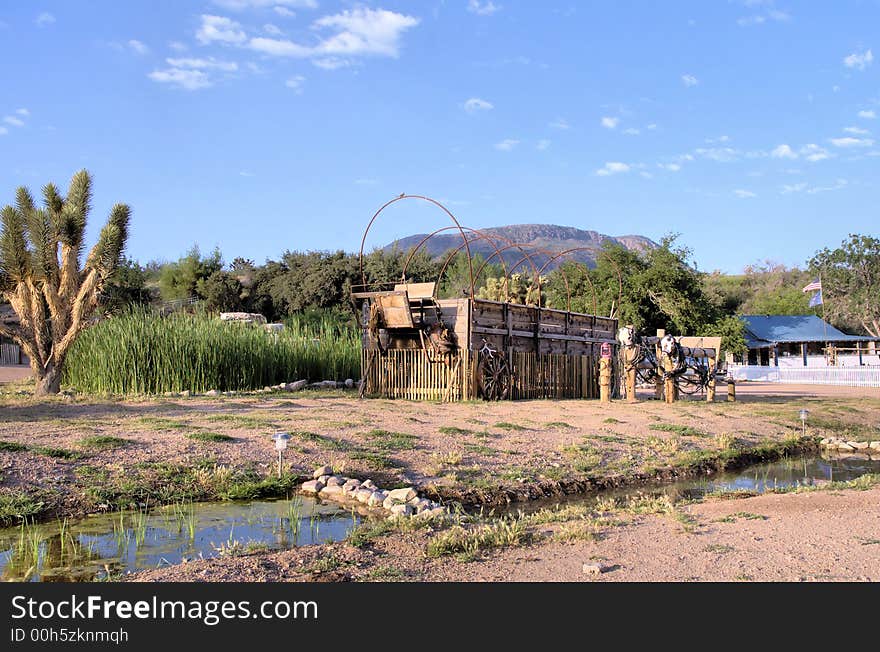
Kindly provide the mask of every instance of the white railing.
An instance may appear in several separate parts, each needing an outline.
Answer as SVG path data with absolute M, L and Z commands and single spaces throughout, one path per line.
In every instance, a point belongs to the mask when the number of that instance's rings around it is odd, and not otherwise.
M 744 380 L 774 382 L 785 384 L 812 384 L 869 387 L 880 387 L 880 367 L 785 367 L 746 365 L 728 365 L 728 373 L 736 380 Z

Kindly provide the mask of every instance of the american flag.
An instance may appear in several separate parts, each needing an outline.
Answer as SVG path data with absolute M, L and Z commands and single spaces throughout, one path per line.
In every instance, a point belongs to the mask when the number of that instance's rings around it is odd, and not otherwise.
M 821 282 L 817 280 L 810 283 L 803 288 L 801 292 L 817 291 L 821 291 L 822 287 Z

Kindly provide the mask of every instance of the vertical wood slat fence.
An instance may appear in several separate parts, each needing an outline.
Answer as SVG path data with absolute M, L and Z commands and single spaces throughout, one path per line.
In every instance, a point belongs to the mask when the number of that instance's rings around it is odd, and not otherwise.
M 16 344 L 0 344 L 0 364 L 7 365 L 17 365 L 22 363 L 20 347 Z
M 479 356 L 467 349 L 445 356 L 442 361 L 432 362 L 424 350 L 416 349 L 387 350 L 386 353 L 368 349 L 362 352 L 362 377 L 366 381 L 365 395 L 391 399 L 426 400 L 452 402 L 477 398 Z M 513 378 L 510 399 L 547 399 L 598 398 L 598 375 L 595 357 L 585 355 L 539 354 L 525 352 L 513 352 L 508 360 L 513 366 Z
M 362 377 L 366 382 L 365 395 L 392 399 L 427 400 L 450 402 L 474 398 L 470 359 L 470 352 L 466 350 L 444 356 L 434 363 L 422 349 L 397 349 L 381 353 L 376 350 L 362 350 Z

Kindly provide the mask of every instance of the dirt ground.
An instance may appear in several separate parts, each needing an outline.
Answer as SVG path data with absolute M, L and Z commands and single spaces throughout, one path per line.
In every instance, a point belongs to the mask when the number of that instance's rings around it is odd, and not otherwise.
M 646 390 L 640 403 L 581 401 L 468 402 L 451 404 L 359 399 L 345 390 L 207 397 L 157 397 L 120 400 L 66 395 L 41 399 L 30 396 L 25 386 L 13 382 L 0 386 L 0 497 L 22 492 L 39 497 L 50 516 L 75 515 L 119 507 L 94 498 L 110 489 L 150 493 L 167 473 L 198 468 L 244 470 L 269 478 L 275 469 L 271 434 L 282 429 L 292 435 L 284 469 L 295 476 L 308 477 L 316 466 L 330 463 L 340 472 L 388 486 L 412 484 L 422 493 L 441 497 L 518 499 L 562 493 L 570 489 L 639 482 L 659 474 L 684 474 L 709 459 L 744 451 L 773 449 L 802 435 L 798 409 L 809 408 L 808 439 L 844 432 L 851 438 L 879 439 L 880 390 L 740 383 L 736 403 L 725 402 L 723 387 L 715 404 L 689 399 L 670 406 L 650 399 Z M 880 579 L 880 489 L 865 491 L 779 495 L 683 506 L 675 514 L 689 513 L 696 523 L 682 531 L 681 521 L 666 515 L 627 515 L 617 527 L 600 526 L 588 539 L 562 543 L 551 537 L 482 555 L 477 561 L 433 560 L 424 555 L 431 531 L 397 532 L 360 549 L 341 543 L 262 555 L 195 562 L 141 576 L 145 579 L 315 579 L 310 564 L 330 556 L 340 569 L 317 574 L 321 578 L 454 580 L 718 580 Z M 584 576 L 582 564 L 596 562 L 609 567 L 598 576 Z M 743 511 L 767 517 L 718 519 Z M 112 437 L 110 445 L 94 445 Z

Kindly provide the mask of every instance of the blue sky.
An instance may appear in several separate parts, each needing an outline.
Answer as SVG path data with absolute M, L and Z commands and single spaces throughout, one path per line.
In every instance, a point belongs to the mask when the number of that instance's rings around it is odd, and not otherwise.
M 175 259 L 194 244 L 262 262 L 288 249 L 358 249 L 364 227 L 375 209 L 402 192 L 433 196 L 470 227 L 535 222 L 569 225 L 614 235 L 679 233 L 701 270 L 733 272 L 764 259 L 800 266 L 819 248 L 838 245 L 850 231 L 878 235 L 877 199 L 880 162 L 880 62 L 874 62 L 880 4 L 875 0 L 830 3 L 758 0 L 674 2 L 550 2 L 451 0 L 352 2 L 325 0 L 30 1 L 4 2 L 0 8 L 0 203 L 10 202 L 18 185 L 37 189 L 50 179 L 65 187 L 72 173 L 85 166 L 95 177 L 95 207 L 89 228 L 93 239 L 113 203 L 122 200 L 134 208 L 128 254 L 140 260 Z M 442 212 L 413 202 L 399 202 L 387 211 L 369 234 L 368 246 L 447 225 Z

